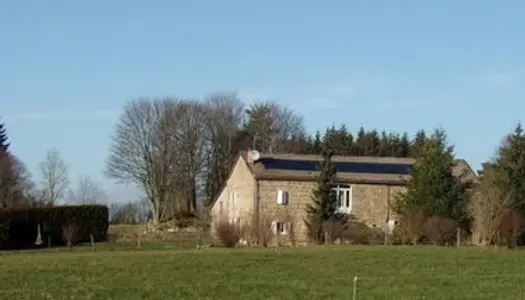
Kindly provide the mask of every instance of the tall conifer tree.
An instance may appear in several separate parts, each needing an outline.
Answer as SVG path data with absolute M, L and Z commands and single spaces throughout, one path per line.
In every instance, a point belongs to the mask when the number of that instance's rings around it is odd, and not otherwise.
M 7 152 L 8 149 L 10 144 L 8 143 L 8 139 L 4 125 L 5 124 L 0 124 L 0 152 Z
M 463 224 L 467 219 L 467 207 L 469 199 L 469 190 L 472 184 L 463 180 L 462 176 L 455 176 L 453 169 L 456 163 L 454 158 L 453 147 L 447 145 L 447 141 L 445 132 L 441 130 L 436 130 L 429 138 L 423 139 L 421 135 L 416 148 L 415 157 L 416 161 L 410 178 L 407 183 L 407 191 L 398 196 L 396 210 L 403 215 L 408 215 L 417 213 L 421 213 L 427 217 L 435 216 L 452 219 Z
M 331 160 L 333 155 L 331 151 L 325 151 L 323 154 L 323 159 L 319 165 L 319 170 L 320 172 L 317 178 L 317 187 L 314 189 L 312 197 L 312 203 L 306 207 L 307 215 L 305 222 L 312 240 L 319 242 L 323 242 L 323 225 L 328 221 L 341 219 L 337 211 L 338 207 L 337 199 L 332 187 L 336 179 L 336 169 Z
M 498 185 L 504 190 L 508 192 L 511 198 L 510 200 L 512 208 L 518 210 L 521 214 L 525 215 L 525 133 L 521 124 L 518 124 L 513 133 L 508 136 L 503 144 L 499 149 L 497 158 L 494 165 L 499 175 Z

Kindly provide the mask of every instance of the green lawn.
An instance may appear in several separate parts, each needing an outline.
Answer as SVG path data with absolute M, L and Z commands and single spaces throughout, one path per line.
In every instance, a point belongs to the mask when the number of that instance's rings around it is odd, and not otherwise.
M 519 251 L 418 247 L 334 246 L 322 247 L 266 249 L 208 249 L 200 251 L 158 247 L 154 249 L 103 249 L 92 252 L 84 248 L 78 248 L 72 252 L 51 250 L 0 254 L 0 299 L 231 299 L 352 299 L 352 278 L 358 276 L 358 299 L 402 299 L 525 299 L 525 252 Z

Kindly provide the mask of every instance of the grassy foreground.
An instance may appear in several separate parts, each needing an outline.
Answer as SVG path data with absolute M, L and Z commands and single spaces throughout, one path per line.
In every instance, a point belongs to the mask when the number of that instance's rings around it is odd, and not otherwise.
M 31 251 L 0 254 L 0 299 L 227 299 L 352 299 L 352 282 L 354 275 L 359 276 L 357 299 L 404 299 L 525 299 L 525 252 L 423 247 L 350 247 L 336 246 L 277 249 L 209 249 L 198 252 L 194 250 L 152 249 L 133 250 L 129 249 L 89 251 L 81 249 L 72 252 L 62 251 Z

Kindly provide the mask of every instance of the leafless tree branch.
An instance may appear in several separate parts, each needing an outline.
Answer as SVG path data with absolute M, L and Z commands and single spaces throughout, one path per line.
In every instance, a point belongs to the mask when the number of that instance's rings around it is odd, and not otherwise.
M 174 104 L 174 100 L 166 99 L 160 100 L 141 99 L 127 103 L 125 107 L 116 128 L 106 165 L 106 175 L 120 182 L 134 184 L 144 191 L 149 201 L 154 223 L 158 223 L 161 219 L 162 208 L 166 203 L 168 195 L 168 189 L 172 175 L 172 166 L 174 159 L 174 154 L 170 146 L 170 137 L 164 120 L 167 110 Z
M 68 167 L 65 162 L 61 157 L 59 151 L 55 149 L 51 149 L 46 154 L 44 160 L 40 163 L 39 167 L 42 179 L 41 178 L 42 199 L 49 204 L 54 204 L 65 196 L 65 193 L 69 184 L 68 175 Z
M 79 178 L 77 185 L 76 190 L 70 190 L 68 194 L 68 202 L 80 204 L 106 204 L 108 199 L 106 194 L 102 188 L 87 175 L 84 175 Z
M 15 157 L 6 152 L 2 152 L 0 155 L 0 201 L 4 207 L 11 208 L 32 205 L 31 201 L 35 200 L 33 196 L 34 184 L 31 179 L 31 175 L 23 163 Z

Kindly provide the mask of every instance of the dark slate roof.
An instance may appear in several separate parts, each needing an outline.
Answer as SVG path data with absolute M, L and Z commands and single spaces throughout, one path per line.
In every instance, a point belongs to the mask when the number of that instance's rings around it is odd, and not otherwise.
M 332 159 L 337 171 L 337 178 L 338 182 L 381 184 L 404 185 L 410 176 L 415 160 L 411 158 L 383 157 L 349 156 L 334 156 Z M 318 163 L 322 161 L 322 157 L 318 155 L 274 154 L 261 154 L 259 159 L 249 165 L 256 178 L 262 180 L 304 180 L 309 181 L 314 180 L 319 173 L 317 167 Z M 458 160 L 454 170 L 455 174 L 459 175 L 466 172 L 469 180 L 477 177 L 465 160 Z
M 338 173 L 359 173 L 382 174 L 390 174 L 407 175 L 411 173 L 413 164 L 403 163 L 405 164 L 383 163 L 361 162 L 347 162 L 335 161 L 334 164 Z M 290 159 L 268 158 L 263 158 L 258 161 L 268 170 L 278 170 L 301 171 L 308 171 L 313 172 L 318 170 L 319 161 L 313 160 L 298 160 Z

